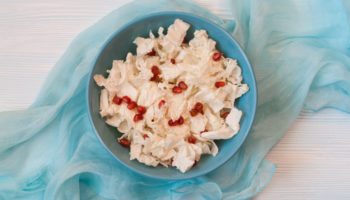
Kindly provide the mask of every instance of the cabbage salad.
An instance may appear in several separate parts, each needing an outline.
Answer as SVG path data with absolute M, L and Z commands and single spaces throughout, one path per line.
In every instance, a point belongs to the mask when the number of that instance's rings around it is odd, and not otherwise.
M 206 30 L 195 30 L 193 39 L 187 42 L 185 37 L 190 25 L 177 18 L 164 35 L 164 27 L 159 28 L 157 38 L 151 31 L 148 38 L 137 37 L 133 42 L 137 45 L 136 54 L 128 53 L 125 60 L 114 60 L 107 79 L 99 74 L 93 75 L 97 85 L 102 87 L 100 98 L 100 115 L 106 119 L 106 123 L 118 129 L 123 135 L 117 140 L 121 145 L 130 148 L 130 160 L 135 159 L 144 164 L 155 167 L 160 164 L 166 167 L 171 166 L 175 167 L 183 173 L 195 166 L 202 154 L 209 154 L 214 156 L 219 152 L 214 140 L 225 139 L 230 139 L 239 131 L 242 112 L 233 106 L 236 99 L 240 97 L 249 90 L 248 86 L 242 83 L 241 70 L 236 60 L 224 57 L 222 53 L 215 48 L 216 42 L 209 38 Z

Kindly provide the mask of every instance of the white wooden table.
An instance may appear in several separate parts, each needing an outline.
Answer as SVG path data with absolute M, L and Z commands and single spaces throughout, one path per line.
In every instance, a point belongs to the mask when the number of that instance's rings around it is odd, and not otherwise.
M 75 36 L 111 11 L 128 2 L 129 1 L 97 0 L 78 0 L 74 1 L 68 0 L 53 1 L 41 0 L 1 0 L 0 5 L 0 111 L 24 109 L 33 102 L 48 72 L 63 53 Z M 279 200 L 286 199 L 290 200 L 301 199 L 334 199 L 341 200 L 350 199 L 350 116 L 334 110 L 326 110 L 316 114 L 304 110 L 284 137 L 273 149 L 266 158 L 278 165 L 276 172 L 270 184 L 254 200 L 275 199 Z M 195 0 L 222 17 L 230 17 L 228 0 L 217 1 L 203 0 Z

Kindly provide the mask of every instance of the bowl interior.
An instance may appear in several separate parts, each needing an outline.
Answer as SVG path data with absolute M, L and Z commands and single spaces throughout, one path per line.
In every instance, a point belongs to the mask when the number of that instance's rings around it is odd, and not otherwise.
M 218 167 L 228 160 L 237 150 L 243 142 L 249 131 L 254 118 L 256 103 L 256 89 L 254 76 L 248 61 L 244 54 L 236 42 L 224 31 L 216 25 L 200 17 L 185 13 L 171 12 L 166 13 L 161 13 L 150 15 L 134 21 L 127 25 L 119 31 L 106 43 L 105 47 L 97 59 L 90 75 L 88 89 L 88 105 L 90 114 L 90 118 L 99 137 L 108 150 L 120 161 L 125 165 L 137 172 L 150 177 L 171 180 L 177 180 L 195 177 L 206 173 Z M 219 151 L 216 157 L 205 155 L 202 156 L 200 161 L 196 166 L 186 173 L 182 173 L 176 169 L 171 167 L 167 168 L 160 166 L 155 168 L 147 166 L 135 160 L 129 161 L 129 149 L 121 146 L 116 140 L 121 135 L 116 128 L 107 125 L 99 113 L 100 88 L 94 83 L 93 74 L 102 74 L 107 77 L 106 70 L 111 68 L 112 61 L 116 59 L 124 59 L 129 51 L 135 54 L 136 46 L 133 42 L 137 36 L 148 37 L 150 30 L 157 36 L 158 27 L 162 26 L 166 29 L 170 25 L 178 18 L 183 20 L 191 25 L 186 37 L 188 41 L 192 38 L 195 30 L 203 29 L 207 31 L 209 36 L 217 42 L 216 48 L 226 57 L 237 59 L 242 71 L 244 82 L 250 87 L 249 91 L 235 102 L 235 106 L 242 110 L 243 114 L 242 118 L 240 122 L 241 128 L 238 134 L 231 139 L 227 140 L 216 141 Z

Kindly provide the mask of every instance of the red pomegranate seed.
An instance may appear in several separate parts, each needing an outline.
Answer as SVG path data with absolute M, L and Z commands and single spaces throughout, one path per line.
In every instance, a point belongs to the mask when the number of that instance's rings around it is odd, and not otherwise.
M 176 126 L 177 125 L 177 121 L 173 121 L 172 119 L 168 121 L 168 125 L 171 126 Z
M 187 84 L 183 81 L 182 81 L 178 83 L 178 85 L 181 89 L 186 90 L 188 88 Z
M 161 100 L 158 105 L 159 110 L 166 102 L 164 101 L 166 100 Z
M 143 138 L 145 139 L 149 137 L 147 134 L 143 134 Z
M 197 115 L 198 113 L 198 111 L 194 109 L 191 109 L 190 112 L 191 116 L 193 116 L 193 117 Z
M 218 81 L 216 82 L 215 83 L 215 87 L 218 88 L 223 87 L 227 84 L 223 81 Z
M 131 143 L 129 140 L 125 139 L 120 139 L 119 142 L 122 146 L 129 147 L 130 147 Z
M 200 132 L 200 134 L 205 133 L 203 132 L 208 132 L 208 130 L 206 128 L 205 130 Z
M 173 158 L 171 158 L 170 163 L 171 166 L 173 162 Z
M 116 96 L 113 98 L 113 103 L 118 104 L 116 105 L 120 105 L 122 102 L 123 101 L 122 98 L 120 98 Z
M 196 143 L 196 138 L 194 136 L 190 136 L 188 139 L 188 142 L 194 144 Z
M 222 55 L 220 52 L 215 52 L 217 53 L 214 53 L 212 58 L 213 58 L 214 61 L 219 61 Z
M 160 78 L 156 75 L 155 75 L 149 79 L 151 80 L 149 81 L 156 81 L 157 78 Z
M 131 100 L 130 97 L 126 96 L 124 96 L 122 97 L 123 101 L 124 102 L 128 104 L 132 101 Z
M 133 119 L 134 122 L 139 122 L 137 121 L 143 120 L 143 115 L 139 113 L 140 114 L 135 114 L 134 118 Z
M 155 50 L 153 48 L 152 51 L 146 54 L 149 56 L 155 56 L 156 54 Z
M 181 115 L 177 121 L 177 124 L 180 125 L 182 125 L 184 122 L 184 120 L 182 116 Z
M 133 101 L 131 102 L 127 105 L 127 108 L 130 110 L 132 110 L 137 107 L 137 103 Z
M 142 106 L 137 106 L 137 111 L 141 114 L 147 113 L 146 112 L 146 108 Z
M 184 44 L 188 43 L 188 42 L 185 37 L 182 42 Z
M 159 82 L 162 81 L 162 77 L 161 79 L 158 75 L 154 75 L 150 80 L 151 81 Z
M 226 118 L 229 114 L 229 112 L 226 112 L 224 113 L 220 116 L 224 119 L 226 119 Z
M 160 67 L 153 65 L 155 66 L 152 66 L 151 70 L 154 75 L 158 75 L 162 73 L 161 72 L 159 68 Z
M 175 59 L 171 59 L 171 63 L 173 64 L 177 63 L 175 61 Z
M 194 109 L 198 111 L 198 112 L 202 112 L 203 108 L 203 104 L 199 102 L 197 102 L 194 107 Z
M 176 86 L 172 89 L 173 93 L 181 93 L 182 91 L 181 87 Z

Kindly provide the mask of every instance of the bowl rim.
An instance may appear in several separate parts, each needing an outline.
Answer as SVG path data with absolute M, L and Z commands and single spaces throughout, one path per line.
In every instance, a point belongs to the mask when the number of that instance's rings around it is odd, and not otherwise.
M 100 48 L 98 53 L 93 60 L 93 64 L 89 70 L 86 90 L 86 105 L 88 109 L 88 115 L 89 121 L 92 126 L 94 132 L 97 137 L 107 151 L 120 163 L 125 167 L 138 174 L 150 178 L 159 180 L 170 181 L 175 181 L 191 179 L 197 177 L 202 176 L 218 168 L 223 165 L 231 159 L 236 153 L 240 148 L 246 139 L 250 131 L 255 120 L 256 109 L 258 100 L 257 93 L 256 79 L 254 71 L 245 53 L 242 49 L 238 42 L 224 29 L 220 26 L 209 19 L 198 15 L 186 12 L 178 11 L 162 11 L 160 12 L 156 12 L 137 17 L 124 24 L 108 37 Z M 90 84 L 93 80 L 92 73 L 95 68 L 97 62 L 102 52 L 106 47 L 120 32 L 136 23 L 144 20 L 149 18 L 163 16 L 165 15 L 175 15 L 180 17 L 183 16 L 194 18 L 198 20 L 203 21 L 218 29 L 228 36 L 238 48 L 243 58 L 247 64 L 247 69 L 252 76 L 252 81 L 249 87 L 253 87 L 255 92 L 254 91 L 253 97 L 255 102 L 252 106 L 252 119 L 248 125 L 247 132 L 242 139 L 238 144 L 235 151 L 232 151 L 231 155 L 228 156 L 227 159 L 217 164 L 202 170 L 197 173 L 183 177 L 169 177 L 153 175 L 149 174 L 137 169 L 132 167 L 121 160 L 109 149 L 103 141 L 99 134 L 92 119 L 92 112 L 90 108 Z

